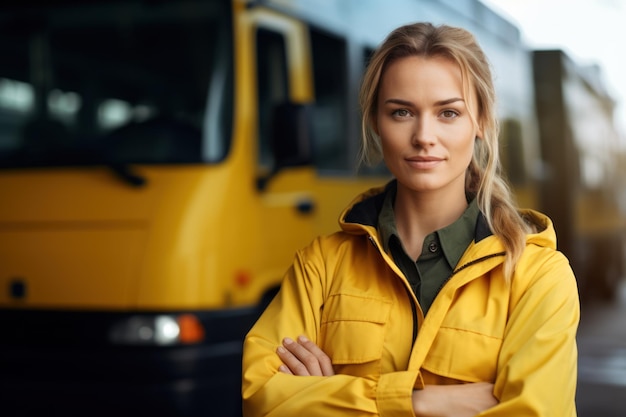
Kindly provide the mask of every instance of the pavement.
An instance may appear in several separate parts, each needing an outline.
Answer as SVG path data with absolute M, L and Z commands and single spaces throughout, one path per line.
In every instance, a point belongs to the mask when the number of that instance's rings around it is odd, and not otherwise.
M 616 299 L 612 302 L 603 302 L 595 301 L 581 306 L 581 320 L 578 333 L 579 365 L 579 372 L 577 396 L 578 417 L 626 417 L 626 281 L 621 286 Z

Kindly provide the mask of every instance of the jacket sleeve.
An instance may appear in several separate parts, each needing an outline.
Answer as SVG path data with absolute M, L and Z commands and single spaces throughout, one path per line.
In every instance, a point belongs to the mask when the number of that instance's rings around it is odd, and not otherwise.
M 366 378 L 339 374 L 330 377 L 296 376 L 277 372 L 281 362 L 275 351 L 284 337 L 295 338 L 302 333 L 318 344 L 324 298 L 327 288 L 325 269 L 320 250 L 311 247 L 297 254 L 293 264 L 284 277 L 280 291 L 247 335 L 244 342 L 242 392 L 244 417 L 271 416 L 329 416 L 333 415 L 352 416 L 413 416 L 412 405 L 412 392 L 418 372 L 407 371 L 384 374 L 379 377 Z M 312 246 L 319 245 L 319 241 L 315 241 Z
M 494 394 L 500 401 L 499 405 L 481 414 L 481 417 L 511 416 L 576 417 L 575 400 L 577 373 L 577 357 L 576 336 L 580 315 L 579 297 L 575 278 L 567 260 L 561 253 L 552 251 L 547 254 L 542 252 L 534 257 L 534 262 L 519 262 L 529 266 L 517 272 L 512 285 L 510 314 L 499 359 Z M 522 284 L 515 284 L 516 279 Z

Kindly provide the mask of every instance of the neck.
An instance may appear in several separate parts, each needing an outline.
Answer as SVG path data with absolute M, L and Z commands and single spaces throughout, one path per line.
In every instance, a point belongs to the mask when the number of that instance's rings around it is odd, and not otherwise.
M 398 188 L 394 208 L 396 226 L 401 240 L 408 254 L 415 259 L 420 255 L 424 238 L 429 234 L 445 227 L 459 219 L 468 206 L 464 191 L 443 195 L 439 193 L 418 193 L 405 188 L 398 184 Z

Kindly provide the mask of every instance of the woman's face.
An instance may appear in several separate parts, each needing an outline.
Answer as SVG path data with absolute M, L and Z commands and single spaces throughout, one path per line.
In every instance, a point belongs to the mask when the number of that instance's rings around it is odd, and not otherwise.
M 382 142 L 383 157 L 388 168 L 398 181 L 399 186 L 417 192 L 428 192 L 443 191 L 445 195 L 465 194 L 465 174 L 472 158 L 475 139 L 478 133 L 467 108 L 476 109 L 475 97 L 464 98 L 461 71 L 457 64 L 445 58 L 412 56 L 399 59 L 391 63 L 383 73 L 378 94 L 376 126 Z

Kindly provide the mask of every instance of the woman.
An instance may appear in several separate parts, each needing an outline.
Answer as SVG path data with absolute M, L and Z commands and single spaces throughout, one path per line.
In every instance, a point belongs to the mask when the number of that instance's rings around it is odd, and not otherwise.
M 319 238 L 298 252 L 284 279 L 282 289 L 246 337 L 244 348 L 243 395 L 245 416 L 365 416 L 369 415 L 460 416 L 575 416 L 576 352 L 575 336 L 580 314 L 576 282 L 566 258 L 557 249 L 551 220 L 536 211 L 515 209 L 504 181 L 498 175 L 499 167 L 494 89 L 488 61 L 472 35 L 461 28 L 418 23 L 393 30 L 371 59 L 360 91 L 363 116 L 363 160 L 374 164 L 381 156 L 394 178 L 387 186 L 361 194 L 340 216 L 341 232 Z

